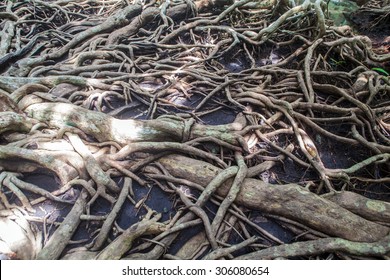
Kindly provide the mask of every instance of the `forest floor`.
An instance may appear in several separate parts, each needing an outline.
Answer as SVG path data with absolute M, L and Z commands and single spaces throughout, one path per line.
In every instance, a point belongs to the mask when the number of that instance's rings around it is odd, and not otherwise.
M 103 1 L 0 1 L 0 227 L 0 257 L 15 259 L 366 259 L 388 259 L 390 255 L 390 78 L 390 6 L 374 1 L 345 15 L 345 20 L 332 19 L 328 1 L 301 1 L 201 0 L 151 1 L 109 0 Z

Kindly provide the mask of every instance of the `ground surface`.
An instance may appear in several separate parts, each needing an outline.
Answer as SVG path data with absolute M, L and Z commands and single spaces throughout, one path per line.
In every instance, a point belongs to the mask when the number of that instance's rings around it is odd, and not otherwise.
M 43 259 L 76 258 L 120 259 L 317 258 L 389 258 L 390 195 L 389 188 L 390 126 L 389 91 L 388 6 L 366 5 L 347 15 L 349 22 L 327 18 L 334 10 L 323 1 L 265 1 L 175 1 L 138 3 L 129 1 L 0 1 L 1 36 L 0 53 L 0 106 L 1 252 L 5 258 Z M 16 239 L 11 227 L 20 233 Z

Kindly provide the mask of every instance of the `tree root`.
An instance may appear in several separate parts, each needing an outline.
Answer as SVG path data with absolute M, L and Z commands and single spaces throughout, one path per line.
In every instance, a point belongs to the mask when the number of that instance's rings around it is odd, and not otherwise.
M 366 220 L 354 214 L 332 202 L 322 198 L 312 193 L 297 185 L 292 184 L 286 185 L 276 185 L 266 184 L 259 180 L 249 179 L 245 179 L 242 187 L 236 199 L 236 203 L 252 209 L 260 210 L 265 212 L 287 217 L 301 222 L 315 229 L 333 236 L 341 237 L 352 241 L 365 242 L 374 242 L 382 238 L 388 234 L 389 228 L 377 224 Z M 205 186 L 218 174 L 221 170 L 211 165 L 181 156 L 175 155 L 162 158 L 159 161 L 173 176 L 181 178 L 189 178 Z M 222 185 L 217 191 L 218 195 L 226 196 L 231 182 Z
M 338 238 L 326 238 L 312 241 L 298 242 L 291 244 L 287 244 L 261 250 L 238 257 L 235 259 L 244 260 L 254 259 L 252 260 L 264 259 L 289 258 L 302 256 L 315 255 L 330 252 L 337 252 L 368 257 L 371 257 L 388 255 L 390 251 L 390 236 L 386 236 L 379 241 L 370 243 L 354 242 Z
M 47 260 L 51 260 L 58 259 L 72 237 L 78 226 L 80 222 L 80 216 L 84 213 L 87 201 L 88 196 L 86 192 L 82 191 L 80 194 L 71 211 L 66 217 L 59 227 L 44 246 L 35 259 Z

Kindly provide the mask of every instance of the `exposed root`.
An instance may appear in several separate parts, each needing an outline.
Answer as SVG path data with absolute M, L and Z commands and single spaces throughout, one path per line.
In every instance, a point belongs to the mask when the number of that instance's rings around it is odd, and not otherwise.
M 390 154 L 389 53 L 367 36 L 355 34 L 349 26 L 334 26 L 326 17 L 326 1 L 260 1 L 244 0 L 133 2 L 118 0 L 101 2 L 36 1 L 0 1 L 1 32 L 0 55 L 0 206 L 1 222 L 13 227 L 13 222 L 20 219 L 28 252 L 23 252 L 0 231 L 0 239 L 8 243 L 1 252 L 8 258 L 33 259 L 231 259 L 319 257 L 332 252 L 341 258 L 389 257 L 389 231 L 388 178 Z M 388 19 L 388 2 L 380 9 L 366 5 L 359 11 L 375 14 L 384 12 L 375 23 L 377 27 Z M 290 238 L 286 240 L 270 232 L 263 222 L 283 225 Z M 45 184 L 33 176 L 45 176 Z M 43 232 L 34 230 L 37 223 Z M 74 236 L 76 231 L 85 237 Z

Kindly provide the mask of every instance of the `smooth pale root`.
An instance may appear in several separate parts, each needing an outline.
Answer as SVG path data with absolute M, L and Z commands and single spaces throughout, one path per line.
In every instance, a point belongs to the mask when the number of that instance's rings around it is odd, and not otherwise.
M 172 131 L 166 128 L 165 131 L 159 128 L 159 121 L 154 121 L 153 123 L 134 120 L 119 120 L 100 112 L 91 111 L 71 104 L 61 103 L 39 103 L 28 106 L 25 111 L 28 115 L 35 119 L 46 122 L 58 128 L 71 127 L 79 128 L 85 133 L 94 137 L 99 141 L 115 141 L 121 144 L 138 141 L 145 141 L 152 140 L 159 137 L 163 139 L 166 132 L 173 139 L 177 131 Z
M 183 138 L 183 133 L 185 129 L 185 124 L 184 120 L 166 118 L 151 120 L 137 120 L 127 119 L 125 120 L 117 119 L 101 112 L 92 111 L 72 104 L 62 103 L 51 103 L 45 102 L 28 105 L 24 110 L 29 117 L 49 124 L 58 128 L 74 127 L 95 138 L 100 142 L 107 141 L 114 141 L 120 144 L 125 145 L 133 142 L 148 141 L 162 142 L 165 141 L 181 141 Z M 194 124 L 191 128 L 189 140 L 193 138 L 209 136 L 219 139 L 234 145 L 238 144 L 234 131 L 242 129 L 240 125 L 236 123 L 232 124 L 209 126 Z
M 41 248 L 41 233 L 36 229 L 35 225 L 31 225 L 25 218 L 22 212 L 15 208 L 12 210 L 0 210 L 0 250 L 1 254 L 5 254 L 9 257 L 24 260 L 34 259 Z
M 335 203 L 310 192 L 296 184 L 280 185 L 267 184 L 260 180 L 252 179 L 249 178 L 244 180 L 241 190 L 236 199 L 236 203 L 252 209 L 289 218 L 319 231 L 335 237 L 340 237 L 348 240 L 360 242 L 374 242 L 379 240 L 389 234 L 389 228 L 367 220 L 351 212 Z M 170 155 L 160 159 L 159 162 L 175 177 L 189 180 L 205 186 L 222 170 L 208 163 L 179 155 Z M 218 189 L 217 194 L 224 196 L 227 194 L 232 182 L 232 179 L 228 180 Z

